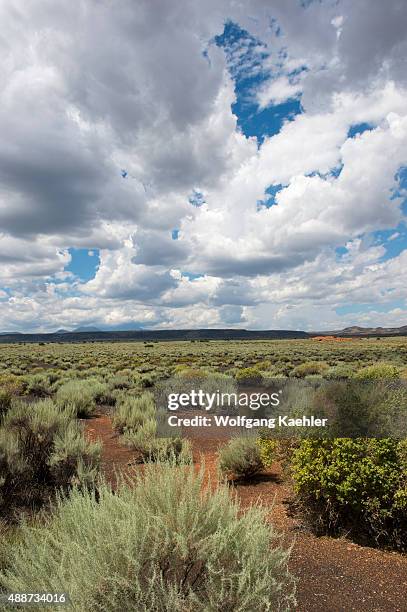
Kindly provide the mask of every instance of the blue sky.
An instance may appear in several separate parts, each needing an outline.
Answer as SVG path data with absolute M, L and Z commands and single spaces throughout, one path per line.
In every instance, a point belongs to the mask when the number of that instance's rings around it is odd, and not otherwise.
M 48 330 L 94 324 L 102 329 L 213 327 L 336 329 L 350 325 L 404 325 L 407 313 L 407 77 L 401 60 L 407 53 L 407 4 L 335 1 L 250 4 L 210 0 L 204 3 L 141 0 L 137 11 L 132 0 L 123 0 L 118 7 L 84 0 L 85 10 L 79 16 L 71 4 L 38 12 L 21 0 L 13 0 L 3 13 L 4 48 L 0 63 L 5 85 L 0 94 L 0 330 Z
M 267 136 L 273 136 L 279 132 L 284 122 L 292 119 L 301 112 L 301 103 L 299 99 L 289 100 L 284 103 L 273 105 L 261 110 L 255 98 L 255 91 L 270 79 L 271 71 L 264 67 L 265 61 L 269 59 L 271 52 L 269 48 L 236 23 L 229 21 L 225 25 L 223 33 L 215 38 L 215 43 L 225 51 L 229 69 L 235 85 L 236 100 L 232 105 L 232 112 L 236 115 L 238 126 L 247 137 L 254 136 L 260 145 Z
M 65 267 L 65 271 L 70 272 L 82 281 L 88 281 L 94 278 L 100 262 L 99 257 L 99 249 L 81 249 L 69 248 L 68 251 L 71 257 L 69 264 Z

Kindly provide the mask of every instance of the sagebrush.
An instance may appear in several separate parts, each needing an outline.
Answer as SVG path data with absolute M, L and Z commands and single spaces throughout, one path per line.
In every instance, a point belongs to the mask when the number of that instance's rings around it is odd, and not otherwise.
M 50 499 L 55 492 L 61 489 L 66 490 L 75 485 L 92 486 L 97 477 L 100 452 L 100 444 L 90 443 L 84 437 L 81 425 L 68 413 L 58 409 L 51 400 L 43 400 L 33 404 L 20 402 L 13 405 L 3 418 L 0 429 L 0 514 L 11 517 L 16 510 L 39 507 Z
M 254 506 L 243 514 L 225 486 L 212 491 L 203 485 L 203 472 L 198 473 L 191 467 L 160 464 L 155 466 L 148 465 L 130 486 L 122 485 L 115 495 L 106 485 L 99 488 L 98 495 L 76 491 L 67 500 L 60 500 L 54 516 L 45 529 L 24 528 L 23 543 L 11 550 L 7 569 L 0 576 L 0 588 L 9 591 L 22 591 L 40 587 L 45 591 L 58 592 L 62 584 L 70 596 L 75 612 L 120 612 L 124 610 L 175 612 L 221 610 L 232 612 L 292 610 L 295 606 L 294 581 L 287 568 L 288 551 L 278 545 L 279 540 L 266 520 L 266 511 Z

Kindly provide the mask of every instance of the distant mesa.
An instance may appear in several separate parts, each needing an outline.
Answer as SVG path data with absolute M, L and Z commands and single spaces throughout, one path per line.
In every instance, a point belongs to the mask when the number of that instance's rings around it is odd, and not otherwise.
M 1 337 L 1 342 L 71 342 L 94 341 L 142 341 L 146 342 L 157 341 L 194 341 L 227 340 L 256 340 L 279 339 L 306 339 L 310 337 L 305 331 L 285 330 L 257 330 L 235 329 L 188 329 L 128 330 L 102 331 L 92 326 L 81 326 L 71 331 L 61 329 L 53 333 L 35 333 L 5 334 Z
M 407 336 L 407 325 L 391 328 L 350 326 L 341 330 L 307 332 L 299 330 L 250 330 L 234 328 L 224 329 L 220 328 L 212 329 L 166 329 L 146 330 L 148 329 L 103 331 L 93 326 L 80 326 L 71 331 L 60 329 L 53 333 L 34 333 L 6 332 L 0 333 L 0 343 L 17 342 L 80 342 L 111 341 L 141 341 L 146 342 L 157 341 L 188 341 L 201 342 L 225 340 L 263 340 L 294 339 L 312 339 L 320 341 L 352 339 L 374 337 Z

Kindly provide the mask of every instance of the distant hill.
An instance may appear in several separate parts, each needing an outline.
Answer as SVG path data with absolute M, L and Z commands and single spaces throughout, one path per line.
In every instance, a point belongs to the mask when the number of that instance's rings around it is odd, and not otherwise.
M 181 340 L 192 341 L 225 340 L 245 340 L 286 339 L 305 339 L 310 336 L 304 331 L 282 330 L 260 330 L 228 329 L 160 330 L 109 331 L 103 331 L 86 328 L 77 328 L 82 331 L 75 330 L 71 332 L 64 330 L 46 334 L 5 334 L 0 337 L 0 343 L 15 342 L 72 342 L 95 341 L 171 341 Z
M 20 335 L 20 332 L 0 332 L 0 336 L 9 335 Z
M 369 327 L 351 326 L 340 330 L 317 332 L 310 332 L 309 336 L 326 336 L 349 337 L 361 337 L 384 336 L 407 336 L 407 325 L 403 325 L 405 326 L 388 328 L 380 327 Z

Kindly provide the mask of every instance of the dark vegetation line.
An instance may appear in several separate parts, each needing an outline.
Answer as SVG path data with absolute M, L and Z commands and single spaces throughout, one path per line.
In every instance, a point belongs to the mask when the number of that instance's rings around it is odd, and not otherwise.
M 195 330 L 145 330 L 106 332 L 101 331 L 93 332 L 74 332 L 34 334 L 13 333 L 0 335 L 0 343 L 29 342 L 53 342 L 116 341 L 152 341 L 195 340 L 199 341 L 214 340 L 255 340 L 278 339 L 306 339 L 310 335 L 303 331 L 281 330 L 267 330 L 261 331 L 238 329 L 199 329 Z
M 395 328 L 365 328 L 354 326 L 342 330 L 315 332 L 307 332 L 300 330 L 257 330 L 235 329 L 149 330 L 113 331 L 68 331 L 49 333 L 0 333 L 0 343 L 31 342 L 55 342 L 118 341 L 172 341 L 176 340 L 195 341 L 226 340 L 308 339 L 309 338 L 329 336 L 345 338 L 374 337 L 384 337 L 407 336 L 407 326 Z

